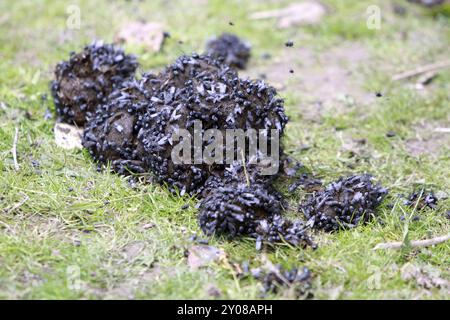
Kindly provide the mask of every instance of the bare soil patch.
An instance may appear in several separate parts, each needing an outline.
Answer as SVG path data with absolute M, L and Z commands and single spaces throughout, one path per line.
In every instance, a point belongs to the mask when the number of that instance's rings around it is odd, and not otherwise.
M 429 155 L 435 157 L 450 149 L 450 133 L 448 130 L 450 127 L 450 118 L 445 121 L 439 122 L 426 122 L 424 121 L 417 124 L 414 137 L 406 140 L 406 150 L 413 156 Z
M 254 77 L 265 76 L 267 81 L 282 91 L 301 92 L 303 103 L 301 107 L 301 113 L 307 120 L 318 120 L 326 113 L 331 111 L 344 112 L 349 105 L 367 105 L 373 102 L 375 98 L 375 94 L 364 89 L 362 85 L 362 75 L 359 71 L 360 66 L 370 59 L 369 53 L 361 44 L 347 42 L 326 51 L 305 47 L 286 48 L 280 57 L 269 59 L 259 66 L 249 70 L 247 76 Z

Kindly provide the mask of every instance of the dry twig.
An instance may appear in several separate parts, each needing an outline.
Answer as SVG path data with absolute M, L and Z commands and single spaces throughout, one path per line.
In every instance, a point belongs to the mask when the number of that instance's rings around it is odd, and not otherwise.
M 12 207 L 5 210 L 6 213 L 9 214 L 11 213 L 20 207 L 29 199 L 28 195 L 23 192 L 19 192 L 23 197 L 23 199 L 14 205 Z
M 434 132 L 445 133 L 450 133 L 450 128 L 438 128 L 434 129 Z
M 397 74 L 392 77 L 392 81 L 397 81 L 413 77 L 418 75 L 445 68 L 450 67 L 450 60 L 446 60 L 442 61 L 418 67 L 412 70 L 411 70 Z
M 450 234 L 442 236 L 441 236 L 429 239 L 411 241 L 410 246 L 414 248 L 415 247 L 422 247 L 434 245 L 442 243 L 447 241 L 450 240 Z M 402 242 L 389 242 L 387 243 L 380 243 L 376 245 L 373 249 L 374 250 L 387 249 L 401 249 L 404 243 Z

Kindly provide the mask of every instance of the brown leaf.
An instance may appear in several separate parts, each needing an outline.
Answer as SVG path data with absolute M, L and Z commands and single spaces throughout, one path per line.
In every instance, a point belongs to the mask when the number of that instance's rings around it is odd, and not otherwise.
M 316 24 L 320 22 L 323 17 L 326 13 L 326 9 L 325 6 L 318 2 L 314 1 L 304 1 L 302 2 L 294 3 L 284 8 L 275 10 L 256 12 L 249 16 L 250 19 L 261 19 L 276 18 L 278 19 L 277 26 L 282 29 L 287 28 L 298 25 L 307 25 Z
M 191 268 L 196 269 L 207 265 L 213 262 L 219 261 L 225 259 L 226 255 L 223 249 L 219 249 L 212 246 L 202 245 L 196 245 L 188 249 L 188 255 L 187 260 L 188 264 Z
M 56 123 L 54 128 L 55 142 L 59 147 L 66 149 L 81 149 L 82 145 L 81 140 L 83 132 L 83 129 L 75 126 L 63 123 Z
M 148 23 L 140 22 L 134 21 L 136 22 L 130 22 L 122 26 L 118 32 L 115 37 L 116 42 L 123 43 L 135 44 L 144 46 L 152 51 L 157 52 L 160 50 L 164 40 L 164 32 L 162 24 L 158 23 Z

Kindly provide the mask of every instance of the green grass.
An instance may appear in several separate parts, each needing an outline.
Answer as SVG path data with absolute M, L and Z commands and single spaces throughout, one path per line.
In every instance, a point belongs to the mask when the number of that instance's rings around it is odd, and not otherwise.
M 449 280 L 450 245 L 446 243 L 432 247 L 397 251 L 372 251 L 378 242 L 423 239 L 448 233 L 450 224 L 444 215 L 450 206 L 450 199 L 442 200 L 437 209 L 418 213 L 402 205 L 397 196 L 422 185 L 449 193 L 450 138 L 435 152 L 413 157 L 407 150 L 408 139 L 415 139 L 417 129 L 423 124 L 450 128 L 450 71 L 442 70 L 423 95 L 404 82 L 390 82 L 390 76 L 398 72 L 448 57 L 450 42 L 449 21 L 445 14 L 433 13 L 399 0 L 409 10 L 404 18 L 392 14 L 391 1 L 377 1 L 383 16 L 381 30 L 367 30 L 365 22 L 366 7 L 374 1 L 325 0 L 331 12 L 319 25 L 277 30 L 273 20 L 250 21 L 246 17 L 251 12 L 279 7 L 290 2 L 193 1 L 98 1 L 44 1 L 1 1 L 0 9 L 0 120 L 0 299 L 135 298 L 211 298 L 207 292 L 208 284 L 221 290 L 221 298 L 242 299 L 259 298 L 261 286 L 255 279 L 236 279 L 229 265 L 220 262 L 200 271 L 188 268 L 184 252 L 193 244 L 189 239 L 194 233 L 202 237 L 196 219 L 195 200 L 170 194 L 163 186 L 139 183 L 131 186 L 128 178 L 96 170 L 96 166 L 84 150 L 63 150 L 55 145 L 52 131 L 55 120 L 43 120 L 46 109 L 55 110 L 51 99 L 40 99 L 47 93 L 54 65 L 96 37 L 112 41 L 115 32 L 124 21 L 144 19 L 162 22 L 171 34 L 161 53 L 152 54 L 137 46 L 126 49 L 138 54 L 142 70 L 158 70 L 181 54 L 202 50 L 205 40 L 224 31 L 234 32 L 252 42 L 253 58 L 250 68 L 264 64 L 259 57 L 264 53 L 281 56 L 286 39 L 292 39 L 296 46 L 324 52 L 344 42 L 359 43 L 368 51 L 370 58 L 355 70 L 362 80 L 361 86 L 370 92 L 381 91 L 385 95 L 366 106 L 351 102 L 343 112 L 328 111 L 317 121 L 306 121 L 302 111 L 309 106 L 294 84 L 282 92 L 290 119 L 284 143 L 288 151 L 325 182 L 329 182 L 344 174 L 370 172 L 390 190 L 390 195 L 379 211 L 382 222 L 376 221 L 353 230 L 329 235 L 319 232 L 314 235 L 320 247 L 316 251 L 280 245 L 266 252 L 255 252 L 253 241 L 246 239 L 230 241 L 220 238 L 210 239 L 210 244 L 226 251 L 230 263 L 249 261 L 251 266 L 258 266 L 264 253 L 273 262 L 289 267 L 307 265 L 313 273 L 312 292 L 315 298 L 379 299 L 386 298 L 449 298 L 444 288 L 423 289 L 414 280 L 402 280 L 401 268 L 407 262 L 436 269 L 442 278 Z M 80 31 L 66 29 L 67 4 L 80 4 L 82 22 Z M 15 172 L 11 151 L 15 127 L 19 127 L 18 157 L 20 170 Z M 344 142 L 364 138 L 368 141 L 353 157 L 343 146 Z M 79 271 L 82 290 L 73 290 L 68 284 L 72 268 Z M 304 195 L 299 191 L 287 197 L 294 208 Z M 289 291 L 282 291 L 267 298 L 290 298 Z M 386 138 L 387 131 L 396 131 L 396 137 Z M 300 142 L 310 145 L 309 149 L 299 149 Z M 411 219 L 415 213 L 421 216 L 419 222 Z M 181 209 L 187 202 L 189 209 Z

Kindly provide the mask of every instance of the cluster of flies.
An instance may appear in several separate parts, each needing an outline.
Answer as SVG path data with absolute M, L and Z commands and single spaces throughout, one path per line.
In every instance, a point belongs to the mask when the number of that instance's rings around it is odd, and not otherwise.
M 237 69 L 245 68 L 250 56 L 250 46 L 233 34 L 225 34 L 209 41 L 204 54 L 183 55 L 159 73 L 144 73 L 139 79 L 134 76 L 138 65 L 136 56 L 126 54 L 120 48 L 97 41 L 57 65 L 51 91 L 60 121 L 84 127 L 82 144 L 103 169 L 107 163 L 118 174 L 151 174 L 157 182 L 166 185 L 173 192 L 195 196 L 200 200 L 198 217 L 199 225 L 206 235 L 222 235 L 230 238 L 241 237 L 255 238 L 258 250 L 264 244 L 287 243 L 293 246 L 315 246 L 308 233 L 310 227 L 330 231 L 351 228 L 371 220 L 387 193 L 386 189 L 375 183 L 370 175 L 343 177 L 325 187 L 318 181 L 302 177 L 290 189 L 302 186 L 307 191 L 312 187 L 308 197 L 298 207 L 306 219 L 288 219 L 283 214 L 283 197 L 272 184 L 284 172 L 269 176 L 261 174 L 258 165 L 251 164 L 246 156 L 232 164 L 174 164 L 170 156 L 174 145 L 173 137 L 181 129 L 194 130 L 194 121 L 201 121 L 204 129 L 275 129 L 281 138 L 288 120 L 284 110 L 284 100 L 279 98 L 275 89 L 261 80 L 240 79 Z M 303 273 L 289 272 L 280 277 L 280 272 L 263 275 L 263 279 L 269 290 L 274 284 L 285 281 L 303 281 Z M 437 203 L 429 194 L 424 203 L 431 208 Z M 289 48 L 294 45 L 291 40 L 284 44 Z M 280 158 L 286 157 L 280 146 Z
M 290 290 L 291 297 L 302 297 L 307 299 L 313 297 L 311 288 L 312 272 L 306 267 L 294 268 L 285 268 L 279 264 L 274 265 L 270 263 L 254 268 L 249 268 L 248 262 L 243 262 L 239 267 L 243 270 L 238 276 L 242 278 L 252 278 L 260 282 L 262 286 L 261 291 L 261 298 L 267 297 L 267 294 L 275 294 L 279 293 L 281 288 L 289 288 Z
M 158 74 L 145 73 L 139 80 L 134 75 L 137 65 L 135 56 L 127 55 L 120 49 L 97 42 L 84 48 L 82 52 L 71 55 L 70 59 L 59 64 L 56 68 L 56 78 L 52 85 L 52 92 L 60 120 L 84 126 L 83 145 L 100 165 L 110 164 L 112 169 L 120 174 L 135 173 L 151 173 L 157 182 L 167 185 L 171 191 L 193 195 L 200 199 L 198 219 L 201 228 L 207 235 L 242 236 L 256 238 L 258 248 L 265 242 L 272 243 L 285 241 L 296 246 L 313 245 L 303 222 L 287 220 L 282 214 L 281 195 L 272 186 L 272 181 L 278 176 L 265 176 L 260 173 L 260 164 L 251 164 L 245 151 L 243 160 L 228 164 L 177 164 L 172 161 L 173 138 L 180 129 L 194 130 L 194 121 L 201 121 L 204 130 L 213 128 L 218 130 L 237 129 L 276 130 L 281 137 L 288 119 L 284 111 L 284 101 L 278 97 L 275 89 L 260 80 L 240 79 L 236 69 L 245 66 L 249 56 L 249 45 L 232 35 L 227 34 L 208 42 L 205 55 L 182 56 Z M 110 88 L 102 88 L 107 83 Z

